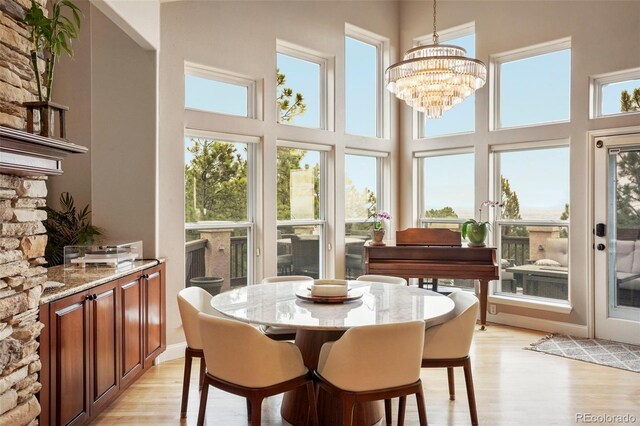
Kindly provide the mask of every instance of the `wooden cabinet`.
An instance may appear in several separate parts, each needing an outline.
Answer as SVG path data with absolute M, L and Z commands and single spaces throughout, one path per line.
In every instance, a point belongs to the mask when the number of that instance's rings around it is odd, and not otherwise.
M 44 305 L 40 306 L 40 320 L 46 325 L 40 337 L 40 351 L 42 366 L 40 380 L 43 386 L 40 395 L 42 410 L 40 417 L 40 425 L 83 425 L 91 420 L 152 365 L 153 361 L 166 348 L 165 333 L 165 296 L 164 265 L 161 264 Z

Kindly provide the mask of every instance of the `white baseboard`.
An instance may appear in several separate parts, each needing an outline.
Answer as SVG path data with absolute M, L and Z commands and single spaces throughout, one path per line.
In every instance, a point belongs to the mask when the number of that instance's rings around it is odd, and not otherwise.
M 186 342 L 182 342 L 166 346 L 166 350 L 157 357 L 153 365 L 157 365 L 164 362 L 176 359 L 183 358 L 184 356 L 185 350 L 187 346 Z
M 554 333 L 560 333 L 577 337 L 594 337 L 589 335 L 587 325 L 573 324 L 569 323 L 522 316 L 504 313 L 499 313 L 495 315 L 487 314 L 487 321 L 496 323 L 506 325 Z

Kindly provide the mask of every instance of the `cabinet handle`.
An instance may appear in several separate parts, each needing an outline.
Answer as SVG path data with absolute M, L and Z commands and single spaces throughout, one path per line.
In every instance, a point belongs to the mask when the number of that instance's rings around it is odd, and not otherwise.
M 91 300 L 92 298 L 93 297 L 89 294 L 85 296 L 85 300 Z
M 92 300 L 96 300 L 97 298 L 97 294 L 93 294 L 92 296 Z

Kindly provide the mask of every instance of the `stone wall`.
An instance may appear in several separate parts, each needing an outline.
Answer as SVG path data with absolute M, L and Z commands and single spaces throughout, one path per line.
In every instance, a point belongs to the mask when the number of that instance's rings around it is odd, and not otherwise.
M 26 11 L 31 5 L 31 0 L 0 0 L 0 125 L 21 130 L 25 128 L 26 111 L 21 102 L 37 100 L 37 87 L 35 81 L 35 76 L 30 65 L 30 59 L 31 43 L 29 39 L 29 33 L 22 21 Z M 48 0 L 37 0 L 40 4 L 45 5 Z
M 40 412 L 40 406 L 35 396 L 42 387 L 37 378 L 41 367 L 38 352 L 38 344 L 37 339 L 43 326 L 38 320 L 38 311 L 40 299 L 47 276 L 44 255 L 47 237 L 42 221 L 46 218 L 46 212 L 37 208 L 45 206 L 47 190 L 45 178 L 34 177 L 25 178 L 0 174 L 0 425 L 18 425 L 38 424 L 36 419 Z

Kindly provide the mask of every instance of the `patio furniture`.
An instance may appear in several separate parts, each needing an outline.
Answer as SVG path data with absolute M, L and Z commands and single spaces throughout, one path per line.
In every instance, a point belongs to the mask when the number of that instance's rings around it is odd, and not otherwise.
M 292 273 L 295 275 L 307 275 L 317 279 L 319 276 L 319 248 L 320 240 L 318 235 L 291 235 L 292 267 Z

